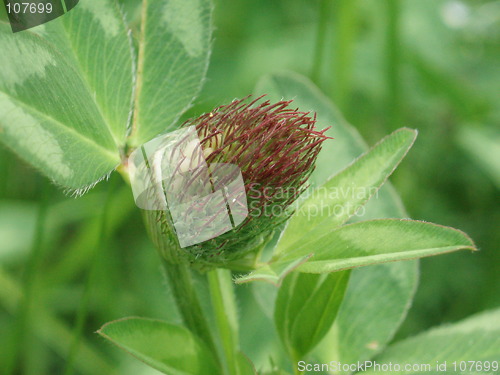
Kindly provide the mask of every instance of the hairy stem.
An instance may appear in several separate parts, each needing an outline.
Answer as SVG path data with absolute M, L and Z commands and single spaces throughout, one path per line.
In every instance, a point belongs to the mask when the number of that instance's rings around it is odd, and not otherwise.
M 216 323 L 222 343 L 223 350 L 228 373 L 230 375 L 238 373 L 237 366 L 237 357 L 239 350 L 238 323 L 236 304 L 233 285 L 230 271 L 223 269 L 214 269 L 208 273 L 208 279 L 211 299 L 216 319 Z
M 179 311 L 186 326 L 203 341 L 204 341 L 210 350 L 214 353 L 214 357 L 218 359 L 218 353 L 205 315 L 203 311 L 194 286 L 191 271 L 186 263 L 172 264 L 162 258 L 162 262 Z

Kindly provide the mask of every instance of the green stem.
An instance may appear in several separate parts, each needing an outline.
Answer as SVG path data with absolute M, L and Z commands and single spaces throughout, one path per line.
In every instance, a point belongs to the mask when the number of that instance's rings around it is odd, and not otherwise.
M 337 16 L 334 43 L 333 76 L 333 80 L 332 87 L 334 91 L 332 96 L 339 108 L 345 110 L 345 106 L 350 94 L 351 76 L 354 42 L 356 27 L 356 13 L 355 15 L 356 4 L 356 0 L 337 0 Z
M 61 0 L 61 5 L 63 9 L 64 13 L 68 12 L 67 11 L 67 9 L 66 4 L 64 0 Z
M 97 244 L 95 244 L 89 273 L 85 283 L 83 295 L 78 309 L 73 338 L 66 363 L 65 369 L 63 373 L 65 375 L 71 375 L 74 371 L 74 362 L 79 349 L 85 324 L 88 314 L 88 308 L 92 291 L 95 283 L 98 263 L 100 257 L 106 248 L 107 238 L 107 225 L 110 203 L 114 190 L 114 186 L 116 179 L 113 179 L 108 185 L 108 193 L 106 196 L 101 215 L 99 227 L 99 232 L 97 236 Z
M 45 180 L 41 180 L 42 192 L 35 230 L 32 250 L 24 272 L 24 295 L 17 308 L 17 319 L 12 346 L 11 344 L 12 351 L 5 369 L 5 374 L 14 374 L 17 361 L 21 355 L 21 349 L 25 346 L 27 333 L 31 331 L 30 321 L 32 317 L 34 309 L 38 274 L 39 272 L 42 259 L 42 246 L 44 229 L 47 212 L 49 197 L 49 187 Z
M 7 182 L 11 180 L 10 179 L 8 173 L 9 170 L 8 167 L 10 163 L 9 156 L 6 151 L 0 145 L 0 176 L 2 176 L 2 179 L 0 181 L 0 199 L 5 197 L 7 190 Z
M 399 126 L 400 118 L 400 51 L 400 31 L 399 22 L 400 4 L 399 0 L 386 0 L 386 4 L 388 17 L 386 37 L 386 61 L 385 65 L 387 88 L 387 104 L 388 122 L 391 129 L 395 129 Z
M 238 374 L 237 356 L 239 351 L 238 322 L 236 304 L 233 285 L 230 271 L 223 269 L 214 269 L 208 273 L 208 278 L 210 294 L 213 308 L 215 313 L 216 323 L 222 343 L 223 350 L 228 373 L 229 375 Z
M 321 74 L 321 70 L 325 55 L 325 39 L 327 32 L 329 19 L 332 14 L 333 4 L 333 0 L 322 0 L 319 9 L 319 17 L 316 41 L 314 57 L 311 75 L 312 80 L 319 86 Z
M 185 325 L 205 343 L 213 353 L 215 358 L 218 359 L 218 353 L 210 331 L 208 322 L 203 311 L 193 284 L 193 280 L 191 272 L 187 264 L 182 263 L 178 264 L 171 264 L 162 258 L 162 262 L 177 306 Z

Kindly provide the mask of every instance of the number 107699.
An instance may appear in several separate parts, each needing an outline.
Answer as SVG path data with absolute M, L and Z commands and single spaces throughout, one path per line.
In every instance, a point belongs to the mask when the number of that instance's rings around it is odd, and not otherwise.
M 23 2 L 21 3 L 7 3 L 6 6 L 8 13 L 13 14 L 11 13 L 18 14 L 35 14 L 48 13 L 52 13 L 53 8 L 51 3 L 37 3 Z

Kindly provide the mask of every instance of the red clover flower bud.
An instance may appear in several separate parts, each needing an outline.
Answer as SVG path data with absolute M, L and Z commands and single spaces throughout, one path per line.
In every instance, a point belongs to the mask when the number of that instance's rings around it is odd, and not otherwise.
M 214 266 L 223 266 L 236 269 L 244 263 L 240 260 L 250 258 L 261 250 L 271 237 L 275 228 L 287 220 L 293 212 L 292 204 L 307 187 L 307 180 L 314 168 L 315 161 L 323 143 L 328 137 L 324 134 L 327 129 L 321 130 L 315 129 L 316 116 L 290 108 L 291 101 L 281 101 L 272 105 L 269 101 L 262 101 L 262 97 L 250 101 L 246 99 L 233 101 L 197 118 L 186 121 L 182 127 L 194 126 L 198 134 L 204 157 L 208 166 L 227 165 L 236 165 L 241 172 L 245 189 L 248 213 L 245 219 L 233 229 L 211 239 L 197 244 L 173 251 L 168 248 L 175 248 L 175 237 L 167 216 L 158 212 L 153 223 L 159 230 L 152 231 L 152 236 L 167 260 L 176 262 L 182 259 L 191 263 L 199 268 Z M 181 160 L 177 169 L 180 170 L 186 167 L 186 160 Z M 182 191 L 193 187 L 185 186 Z

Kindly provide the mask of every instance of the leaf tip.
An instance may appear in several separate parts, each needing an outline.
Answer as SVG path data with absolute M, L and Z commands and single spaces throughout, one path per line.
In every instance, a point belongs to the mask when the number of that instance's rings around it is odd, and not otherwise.
M 407 127 L 402 127 L 395 131 L 394 133 L 406 133 L 409 143 L 409 148 L 412 147 L 418 135 L 418 130 L 416 129 L 411 128 Z

